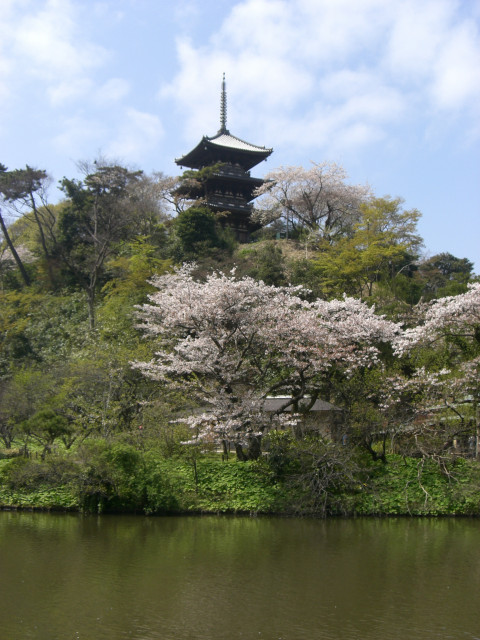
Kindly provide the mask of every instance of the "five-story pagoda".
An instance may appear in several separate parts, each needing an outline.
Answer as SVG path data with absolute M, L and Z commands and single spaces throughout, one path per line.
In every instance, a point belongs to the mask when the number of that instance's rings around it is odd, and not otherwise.
M 231 228 L 240 242 L 248 241 L 250 233 L 259 227 L 251 221 L 250 217 L 253 209 L 254 190 L 263 184 L 263 179 L 250 177 L 250 169 L 265 159 L 272 153 L 272 149 L 254 145 L 232 135 L 227 128 L 226 123 L 227 110 L 225 80 L 224 74 L 222 83 L 220 117 L 220 129 L 214 137 L 204 136 L 196 147 L 184 156 L 175 160 L 177 165 L 198 171 L 204 169 L 212 168 L 211 172 L 203 172 L 202 180 L 186 181 L 180 191 L 191 199 L 201 199 L 205 206 L 215 212 L 223 212 L 227 215 L 221 220 Z

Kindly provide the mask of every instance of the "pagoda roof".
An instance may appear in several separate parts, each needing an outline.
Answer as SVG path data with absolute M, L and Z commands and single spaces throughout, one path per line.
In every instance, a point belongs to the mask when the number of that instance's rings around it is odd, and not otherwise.
M 261 147 L 247 142 L 233 135 L 227 130 L 218 132 L 216 136 L 207 139 L 209 142 L 215 145 L 247 151 L 263 155 L 272 153 L 272 149 L 267 149 L 263 146 Z
M 213 137 L 204 136 L 194 149 L 182 157 L 175 160 L 176 164 L 192 168 L 199 168 L 209 165 L 213 162 L 217 162 L 237 160 L 245 169 L 250 169 L 270 155 L 274 150 L 252 144 L 233 135 L 226 129 L 222 129 Z

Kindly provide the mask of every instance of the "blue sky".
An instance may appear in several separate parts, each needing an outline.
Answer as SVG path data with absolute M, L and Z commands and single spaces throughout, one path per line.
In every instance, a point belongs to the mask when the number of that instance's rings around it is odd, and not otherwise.
M 310 161 L 334 161 L 345 167 L 352 183 L 369 183 L 376 195 L 402 196 L 406 207 L 422 211 L 420 227 L 428 255 L 446 251 L 474 261 L 480 273 L 480 0 L 157 0 L 0 0 L 0 161 L 12 169 L 28 165 L 47 170 L 56 180 L 77 175 L 76 162 L 104 156 L 148 172 L 180 173 L 173 160 L 191 149 L 203 135 L 214 135 L 219 127 L 220 86 L 223 71 L 227 77 L 228 125 L 231 133 L 252 143 L 274 148 L 272 156 L 251 173 L 260 177 L 280 165 L 309 166 Z M 52 187 L 52 201 L 60 196 Z

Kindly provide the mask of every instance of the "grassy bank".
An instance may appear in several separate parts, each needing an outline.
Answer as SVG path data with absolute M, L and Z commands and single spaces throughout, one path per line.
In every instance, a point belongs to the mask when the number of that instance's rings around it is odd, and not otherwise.
M 181 455 L 165 457 L 161 451 L 149 450 L 142 451 L 129 444 L 111 444 L 96 440 L 73 451 L 60 452 L 45 459 L 17 457 L 0 459 L 0 508 L 68 510 L 98 513 L 117 512 L 150 514 L 183 513 L 252 513 L 298 515 L 480 515 L 480 467 L 477 462 L 460 459 L 441 467 L 432 461 L 390 456 L 387 464 L 363 458 L 355 474 L 350 473 L 318 482 L 323 470 L 312 470 L 308 473 L 294 464 L 280 473 L 268 458 L 250 462 L 238 462 L 234 457 L 224 462 L 219 454 L 192 456 Z

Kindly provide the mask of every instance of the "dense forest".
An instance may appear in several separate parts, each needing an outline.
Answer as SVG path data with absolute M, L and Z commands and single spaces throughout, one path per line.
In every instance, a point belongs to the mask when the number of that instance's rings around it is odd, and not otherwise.
M 125 511 L 142 513 L 231 512 L 327 515 L 336 514 L 480 514 L 480 283 L 469 260 L 446 253 L 428 256 L 417 228 L 421 212 L 405 209 L 401 197 L 378 197 L 366 186 L 349 184 L 342 167 L 326 163 L 276 169 L 258 191 L 251 242 L 239 245 L 225 215 L 211 212 L 202 200 L 188 201 L 192 181 L 202 181 L 202 173 L 187 172 L 178 178 L 145 173 L 102 160 L 80 164 L 82 178 L 60 181 L 61 199 L 51 204 L 52 182 L 45 170 L 0 168 L 0 506 L 7 507 L 71 509 L 90 512 Z

